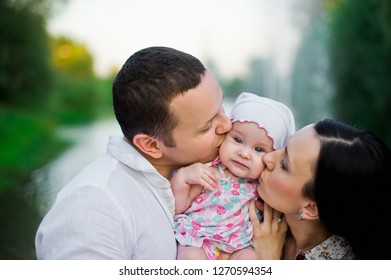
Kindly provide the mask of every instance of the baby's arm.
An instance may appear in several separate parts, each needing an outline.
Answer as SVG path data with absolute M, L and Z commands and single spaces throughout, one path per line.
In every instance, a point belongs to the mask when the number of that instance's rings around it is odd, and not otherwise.
M 202 191 L 204 187 L 210 190 L 212 190 L 217 187 L 219 179 L 215 175 L 211 167 L 206 166 L 205 164 L 200 163 L 196 163 L 185 167 L 178 169 L 170 181 L 175 198 L 175 213 L 177 214 L 182 213 L 190 206 L 192 202 Z

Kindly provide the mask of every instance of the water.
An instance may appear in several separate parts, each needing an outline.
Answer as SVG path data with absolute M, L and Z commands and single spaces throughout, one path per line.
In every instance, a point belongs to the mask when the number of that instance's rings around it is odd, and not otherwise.
M 63 129 L 60 131 L 60 135 L 75 142 L 75 145 L 57 158 L 57 159 L 41 169 L 36 171 L 33 175 L 33 180 L 32 185 L 36 186 L 31 188 L 37 193 L 38 207 L 40 213 L 45 214 L 53 202 L 57 194 L 65 184 L 81 171 L 81 169 L 100 155 L 105 153 L 108 140 L 111 135 L 117 135 L 121 137 L 122 133 L 118 124 L 115 120 L 106 120 L 87 126 Z

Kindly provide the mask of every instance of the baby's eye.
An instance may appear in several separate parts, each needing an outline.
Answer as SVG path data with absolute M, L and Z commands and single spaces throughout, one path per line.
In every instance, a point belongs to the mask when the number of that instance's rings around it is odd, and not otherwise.
M 237 137 L 233 137 L 234 141 L 238 143 L 242 143 L 244 142 L 240 139 L 242 138 Z
M 266 152 L 266 150 L 261 147 L 257 147 L 255 148 L 256 152 L 263 153 L 261 152 Z

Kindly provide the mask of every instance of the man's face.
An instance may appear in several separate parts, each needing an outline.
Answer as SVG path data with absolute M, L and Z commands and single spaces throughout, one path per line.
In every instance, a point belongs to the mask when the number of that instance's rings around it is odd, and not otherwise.
M 229 119 L 226 115 L 222 106 L 223 98 L 223 94 L 218 82 L 214 75 L 210 72 L 206 71 L 199 86 L 190 90 L 182 95 L 177 96 L 170 104 L 170 109 L 179 122 L 172 132 L 172 136 L 175 142 L 175 147 L 162 147 L 166 164 L 172 166 L 173 169 L 196 162 L 207 162 L 213 160 L 218 154 L 219 148 L 227 132 L 231 129 L 232 125 Z

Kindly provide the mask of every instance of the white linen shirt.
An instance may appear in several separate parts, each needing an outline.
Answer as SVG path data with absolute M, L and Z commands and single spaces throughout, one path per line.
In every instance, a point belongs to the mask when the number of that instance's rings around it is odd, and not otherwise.
M 107 153 L 93 161 L 59 192 L 53 205 L 39 226 L 35 239 L 37 259 L 157 259 L 176 259 L 176 243 L 172 227 L 175 202 L 169 181 L 158 173 L 156 169 L 135 149 L 121 138 L 111 136 L 108 144 Z

